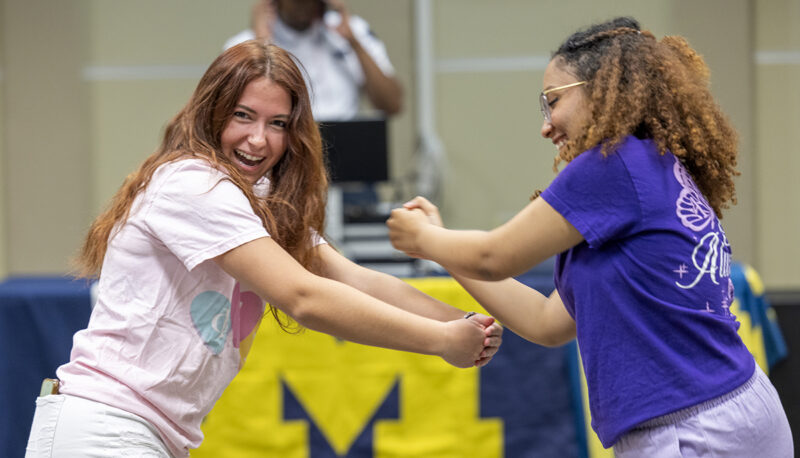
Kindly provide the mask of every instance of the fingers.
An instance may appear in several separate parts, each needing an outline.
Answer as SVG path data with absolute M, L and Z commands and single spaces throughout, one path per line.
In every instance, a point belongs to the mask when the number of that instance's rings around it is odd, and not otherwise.
M 427 217 L 429 223 L 442 227 L 444 227 L 442 220 L 437 207 L 432 203 L 423 197 L 418 196 L 402 205 L 405 210 L 412 210 L 417 209 L 422 211 Z
M 475 362 L 475 366 L 482 367 L 489 363 L 498 350 L 498 347 L 485 347 L 483 351 L 480 353 L 479 357 Z
M 495 322 L 490 326 L 485 329 L 485 334 L 490 337 L 496 337 L 501 340 L 504 329 L 504 328 L 497 323 Z
M 436 206 L 429 201 L 425 198 L 421 196 L 418 196 L 403 204 L 404 207 L 408 209 L 415 208 L 419 208 L 426 212 L 426 213 L 430 210 L 436 210 Z
M 419 231 L 424 225 L 428 223 L 428 217 L 419 209 L 410 210 L 399 208 L 392 210 L 390 218 L 386 222 L 389 232 L 389 239 L 393 247 L 413 257 L 421 257 L 419 250 L 419 242 L 417 238 Z
M 476 361 L 480 360 L 484 350 L 483 345 L 483 329 L 478 323 L 467 320 L 459 319 L 444 323 L 445 329 L 444 338 L 447 343 L 441 356 L 446 361 L 454 366 L 462 368 L 473 367 Z
M 484 347 L 490 347 L 499 348 L 502 343 L 502 334 L 487 334 L 484 340 Z
M 475 367 L 482 367 L 489 363 L 495 354 L 497 353 L 502 342 L 503 327 L 492 317 L 477 313 L 471 316 L 469 320 L 481 325 L 484 331 L 485 337 L 483 343 L 484 347 L 475 363 Z
M 478 323 L 485 328 L 487 328 L 495 322 L 494 318 L 489 316 L 478 313 L 472 315 L 469 319 Z

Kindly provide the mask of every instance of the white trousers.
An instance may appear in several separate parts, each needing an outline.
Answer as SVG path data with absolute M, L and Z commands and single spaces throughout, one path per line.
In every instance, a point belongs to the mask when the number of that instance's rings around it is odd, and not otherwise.
M 615 458 L 676 458 L 685 457 L 734 458 L 794 458 L 792 433 L 784 410 L 776 390 L 762 370 L 757 365 L 754 375 L 747 383 L 728 394 L 696 406 L 651 420 L 622 436 L 614 447 Z
M 143 418 L 120 409 L 97 402 L 69 395 L 50 395 L 36 398 L 36 407 L 26 451 L 26 458 L 128 457 L 173 458 L 153 426 Z

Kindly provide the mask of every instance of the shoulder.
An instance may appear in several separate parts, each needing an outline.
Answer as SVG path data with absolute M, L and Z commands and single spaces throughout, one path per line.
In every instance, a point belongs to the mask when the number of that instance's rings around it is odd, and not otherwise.
M 649 139 L 641 139 L 629 134 L 608 150 L 606 155 L 602 155 L 602 144 L 599 144 L 579 154 L 573 161 L 582 157 L 587 158 L 610 157 L 617 155 L 623 156 L 632 155 L 639 153 L 657 153 L 657 148 L 654 142 Z
M 640 139 L 632 135 L 626 137 L 611 148 L 604 155 L 601 144 L 587 150 L 577 156 L 565 167 L 565 171 L 571 167 L 575 169 L 579 168 L 600 166 L 611 167 L 620 167 L 624 169 L 634 168 L 638 169 L 644 164 L 652 164 L 663 161 L 657 147 L 653 141 L 648 139 Z
M 671 152 L 667 151 L 662 154 L 654 141 L 650 139 L 640 139 L 633 136 L 629 136 L 621 142 L 610 156 L 618 156 L 620 161 L 633 176 L 653 177 L 665 174 L 672 174 L 670 172 L 677 161 Z
M 212 176 L 218 178 L 222 178 L 227 175 L 223 172 L 215 167 L 205 159 L 201 158 L 186 157 L 160 165 L 154 174 L 154 177 L 196 176 L 194 177 L 205 176 Z
M 658 153 L 658 149 L 654 141 L 650 139 L 641 139 L 629 134 L 617 145 L 616 150 L 622 154 L 653 153 Z
M 149 187 L 154 192 L 177 194 L 194 194 L 207 192 L 212 188 L 226 182 L 227 174 L 210 164 L 207 160 L 200 158 L 185 158 L 163 164 L 155 172 Z

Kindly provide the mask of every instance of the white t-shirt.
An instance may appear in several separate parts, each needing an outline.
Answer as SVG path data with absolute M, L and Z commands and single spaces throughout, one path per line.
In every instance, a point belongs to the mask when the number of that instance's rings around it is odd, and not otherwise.
M 312 112 L 317 121 L 346 120 L 355 117 L 359 112 L 360 90 L 364 83 L 364 73 L 356 55 L 347 41 L 332 29 L 341 22 L 341 15 L 334 11 L 326 11 L 324 21 L 316 21 L 309 29 L 299 32 L 286 25 L 278 18 L 272 23 L 272 42 L 291 53 L 300 61 L 311 94 Z M 394 70 L 382 41 L 373 34 L 367 22 L 360 17 L 350 15 L 350 27 L 354 35 L 385 75 L 394 75 Z M 230 38 L 225 44 L 225 49 L 247 40 L 256 38 L 252 30 L 245 30 Z
M 188 456 L 189 449 L 198 447 L 203 437 L 199 425 L 242 366 L 264 312 L 265 302 L 252 292 L 240 291 L 239 284 L 214 262 L 213 258 L 247 242 L 269 235 L 242 192 L 219 171 L 201 159 L 187 159 L 159 166 L 146 189 L 135 201 L 128 219 L 110 239 L 98 285 L 97 300 L 88 327 L 75 335 L 70 362 L 57 369 L 62 393 L 98 401 L 141 416 L 157 428 L 165 442 L 175 456 Z M 255 185 L 256 194 L 264 196 L 270 183 L 264 178 Z

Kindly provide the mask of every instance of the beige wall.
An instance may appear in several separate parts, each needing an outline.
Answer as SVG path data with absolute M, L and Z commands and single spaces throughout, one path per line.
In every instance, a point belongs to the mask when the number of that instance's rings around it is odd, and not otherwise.
M 756 263 L 768 287 L 797 289 L 800 284 L 800 244 L 797 239 L 800 232 L 800 155 L 797 150 L 800 143 L 800 66 L 800 2 L 795 0 L 756 1 L 755 11 L 756 37 L 755 43 L 754 128 L 756 140 L 754 163 L 755 201 L 753 218 L 757 223 L 757 249 Z
M 494 13 L 496 3 L 458 0 L 436 1 L 438 59 L 447 63 L 462 62 L 467 69 L 452 70 L 452 64 L 439 72 L 437 81 L 440 131 L 446 145 L 451 168 L 443 208 L 451 223 L 463 227 L 491 227 L 506 220 L 523 206 L 534 188 L 543 189 L 553 179 L 551 164 L 555 151 L 551 144 L 540 137 L 541 120 L 537 99 L 544 67 L 550 53 L 575 28 L 618 15 L 633 15 L 660 38 L 666 33 L 683 35 L 706 56 L 713 73 L 713 90 L 725 108 L 735 113 L 734 122 L 743 134 L 743 157 L 751 152 L 744 146 L 750 137 L 749 98 L 751 83 L 748 2 L 723 0 L 700 2 L 683 1 L 551 2 L 504 1 L 502 14 Z M 750 218 L 737 216 L 738 208 L 728 213 L 729 236 L 736 242 L 738 257 L 751 260 L 752 232 Z M 707 19 L 724 5 L 730 12 L 711 29 L 707 28 Z M 510 58 L 508 71 L 495 71 L 487 60 L 497 57 Z M 485 36 L 471 32 L 482 28 L 504 31 Z M 555 21 L 542 11 L 561 11 L 557 17 L 571 19 Z M 739 207 L 749 206 L 748 189 L 744 189 Z M 721 39 L 720 31 L 736 31 L 731 38 Z
M 556 154 L 551 144 L 540 137 L 541 120 L 537 100 L 544 66 L 550 53 L 566 36 L 577 28 L 618 15 L 632 15 L 659 38 L 667 34 L 683 35 L 705 58 L 712 72 L 712 91 L 740 133 L 739 170 L 743 173 L 737 180 L 738 204 L 725 213 L 724 223 L 736 258 L 761 268 L 772 261 L 764 258 L 760 250 L 763 243 L 756 235 L 761 226 L 756 218 L 754 118 L 754 68 L 752 59 L 755 37 L 753 14 L 754 4 L 765 5 L 769 3 L 743 0 L 705 0 L 583 2 L 505 0 L 501 10 L 496 2 L 442 0 L 435 2 L 436 52 L 441 65 L 437 77 L 438 122 L 449 160 L 449 170 L 442 209 L 449 224 L 459 227 L 492 227 L 505 221 L 522 207 L 533 189 L 543 189 L 552 180 L 551 159 Z M 506 58 L 500 71 L 490 61 L 498 57 Z M 800 285 L 799 270 L 795 265 L 793 285 Z M 490 30 L 489 34 L 477 34 L 475 30 Z M 773 277 L 764 278 L 770 286 Z M 795 20 L 795 31 L 800 24 Z
M 86 86 L 80 79 L 81 65 L 85 61 L 87 4 L 83 1 L 5 0 L 3 4 L 2 30 L 3 38 L 3 162 L 5 262 L 8 273 L 56 273 L 63 272 L 83 233 L 89 216 L 89 132 L 86 128 L 88 100 Z
M 432 46 L 435 58 L 435 121 L 446 152 L 448 165 L 441 205 L 446 222 L 453 227 L 490 228 L 505 221 L 525 204 L 532 190 L 545 188 L 552 178 L 553 147 L 539 136 L 541 122 L 537 99 L 544 65 L 551 50 L 574 28 L 622 14 L 633 15 L 657 35 L 682 34 L 704 56 L 712 71 L 712 90 L 741 134 L 740 177 L 737 182 L 739 202 L 723 219 L 737 258 L 754 264 L 770 288 L 800 288 L 800 266 L 792 236 L 800 231 L 797 175 L 800 165 L 793 152 L 800 123 L 800 89 L 792 83 L 800 77 L 800 7 L 796 0 L 626 0 L 597 2 L 590 0 L 430 0 L 434 30 Z M 0 85 L 0 273 L 55 273 L 67 271 L 67 260 L 80 243 L 85 227 L 117 188 L 123 177 L 154 149 L 165 122 L 184 104 L 206 66 L 217 54 L 226 38 L 247 26 L 251 0 L 69 0 L 0 0 Z M 405 111 L 390 122 L 391 169 L 400 200 L 411 196 L 409 188 L 401 185 L 412 174 L 416 144 L 414 18 L 415 0 L 348 0 L 352 10 L 366 18 L 386 44 L 405 89 Z M 390 196 L 394 186 L 384 186 L 384 196 Z

